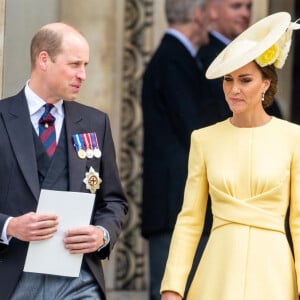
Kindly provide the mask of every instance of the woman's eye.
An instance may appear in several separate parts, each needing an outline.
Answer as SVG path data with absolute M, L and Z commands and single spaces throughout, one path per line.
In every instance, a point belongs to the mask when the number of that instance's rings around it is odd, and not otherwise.
M 243 78 L 241 81 L 241 82 L 246 83 L 250 82 L 253 80 L 249 78 Z

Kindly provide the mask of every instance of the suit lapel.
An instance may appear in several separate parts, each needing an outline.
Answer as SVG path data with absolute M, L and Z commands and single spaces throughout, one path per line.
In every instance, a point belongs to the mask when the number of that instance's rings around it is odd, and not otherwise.
M 84 122 L 79 109 L 76 109 L 76 104 L 68 101 L 64 101 L 65 119 L 67 138 L 68 151 L 69 165 L 69 178 L 70 190 L 79 192 L 80 191 L 86 191 L 82 189 L 83 185 L 83 181 L 86 169 L 86 159 L 79 159 L 75 150 L 72 138 L 72 135 L 85 132 Z
M 29 115 L 29 112 L 23 89 L 15 98 L 11 99 L 11 104 L 8 112 L 2 114 L 15 155 L 24 177 L 37 201 L 40 193 L 39 179 L 38 181 L 38 172 L 32 172 L 32 170 L 37 170 L 37 165 L 32 130 L 33 130 Z M 84 188 L 83 181 L 86 170 L 86 160 L 78 158 L 73 144 L 72 135 L 85 132 L 86 130 L 86 126 L 84 126 L 84 121 L 80 113 L 80 110 L 76 108 L 76 104 L 71 102 L 64 101 L 65 117 L 68 151 L 69 175 L 70 191 L 86 191 Z
M 37 165 L 34 145 L 33 138 L 33 130 L 31 121 L 29 116 L 29 112 L 23 89 L 17 96 L 11 99 L 11 105 L 7 114 L 3 112 L 3 117 L 8 133 L 12 146 L 14 152 L 19 165 L 24 177 L 37 201 L 38 200 L 40 189 L 38 178 L 38 173 L 31 170 L 37 170 Z

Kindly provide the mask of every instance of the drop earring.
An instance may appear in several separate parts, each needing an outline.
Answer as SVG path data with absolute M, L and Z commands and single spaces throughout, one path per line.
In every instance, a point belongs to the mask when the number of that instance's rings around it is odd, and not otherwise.
M 263 102 L 265 99 L 265 91 L 263 91 L 262 94 L 261 101 Z

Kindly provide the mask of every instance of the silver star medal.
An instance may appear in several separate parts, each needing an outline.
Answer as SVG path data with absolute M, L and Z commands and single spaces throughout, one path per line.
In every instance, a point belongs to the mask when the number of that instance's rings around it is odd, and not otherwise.
M 86 187 L 86 189 L 89 189 L 91 193 L 96 193 L 96 192 L 100 187 L 100 185 L 102 181 L 100 177 L 99 178 L 99 173 L 94 170 L 93 167 L 90 167 L 89 172 L 87 172 L 85 173 L 85 177 L 83 181 L 85 183 Z

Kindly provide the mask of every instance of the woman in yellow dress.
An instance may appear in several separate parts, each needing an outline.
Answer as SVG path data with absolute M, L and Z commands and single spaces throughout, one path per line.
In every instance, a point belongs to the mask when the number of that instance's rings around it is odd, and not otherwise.
M 183 205 L 178 217 L 173 235 L 161 288 L 162 300 L 178 300 L 182 298 L 196 249 L 203 228 L 208 192 L 212 199 L 213 225 L 209 240 L 198 267 L 187 296 L 189 300 L 298 300 L 300 285 L 300 126 L 271 116 L 265 112 L 264 107 L 271 104 L 277 87 L 277 76 L 275 68 L 282 68 L 290 47 L 292 32 L 300 26 L 290 21 L 290 14 L 281 12 L 262 19 L 240 35 L 216 58 L 207 71 L 206 76 L 210 79 L 223 77 L 223 88 L 226 100 L 233 114 L 231 118 L 208 127 L 197 130 L 192 133 L 187 179 Z M 288 242 L 285 229 L 285 222 L 288 209 L 290 210 L 289 223 L 294 251 L 294 256 Z

